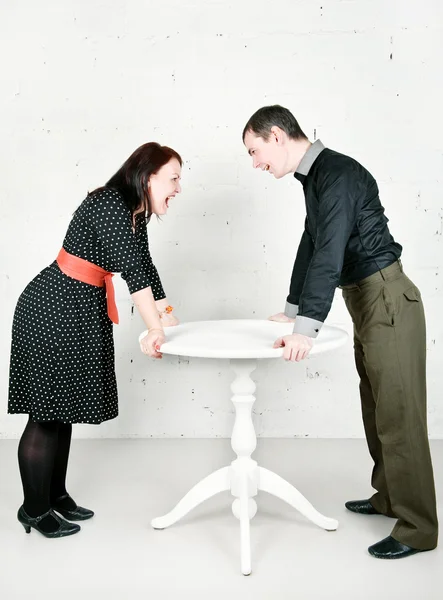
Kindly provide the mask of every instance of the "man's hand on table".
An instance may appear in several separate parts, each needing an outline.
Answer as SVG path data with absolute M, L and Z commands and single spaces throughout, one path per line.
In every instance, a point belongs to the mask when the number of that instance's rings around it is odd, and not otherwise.
M 294 323 L 296 318 L 292 318 L 288 317 L 283 313 L 278 313 L 268 318 L 268 320 L 282 323 L 285 322 L 290 322 Z
M 313 345 L 312 338 L 299 334 L 293 334 L 280 337 L 274 344 L 274 348 L 284 347 L 283 358 L 288 361 L 297 362 L 307 357 Z M 278 313 L 268 318 L 268 320 L 283 323 L 295 323 L 295 318 L 291 318 L 282 313 Z
M 274 344 L 274 348 L 284 348 L 283 358 L 288 361 L 295 362 L 299 362 L 307 357 L 313 345 L 313 341 L 310 337 L 300 334 L 294 333 L 296 334 L 287 335 L 277 339 Z

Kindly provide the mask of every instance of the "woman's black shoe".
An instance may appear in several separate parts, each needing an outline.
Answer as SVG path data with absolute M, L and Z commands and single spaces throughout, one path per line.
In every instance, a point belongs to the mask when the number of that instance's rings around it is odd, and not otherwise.
M 19 521 L 23 526 L 27 534 L 30 533 L 32 527 L 34 528 L 47 538 L 59 538 L 74 534 L 80 531 L 80 526 L 75 524 L 70 523 L 61 518 L 57 515 L 51 509 L 42 515 L 34 518 L 30 517 L 24 510 L 23 506 L 21 506 L 18 511 L 17 517 Z M 60 525 L 55 531 L 47 532 L 40 528 L 39 523 L 47 517 L 51 517 Z
M 92 510 L 78 506 L 76 504 L 68 494 L 66 494 L 58 498 L 51 503 L 51 508 L 56 511 L 60 514 L 67 519 L 71 521 L 80 521 L 89 519 L 94 516 L 94 512 Z

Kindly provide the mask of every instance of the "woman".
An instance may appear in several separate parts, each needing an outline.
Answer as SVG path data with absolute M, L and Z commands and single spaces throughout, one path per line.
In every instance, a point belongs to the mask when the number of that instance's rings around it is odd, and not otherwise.
M 180 191 L 182 159 L 173 149 L 148 142 L 134 152 L 105 186 L 90 193 L 75 212 L 57 259 L 28 284 L 18 301 L 13 320 L 8 413 L 29 413 L 29 419 L 19 444 L 18 456 L 25 501 L 18 511 L 18 518 L 28 534 L 32 526 L 50 539 L 78 533 L 80 525 L 68 521 L 86 520 L 94 515 L 93 511 L 78 506 L 66 491 L 65 483 L 73 422 L 99 424 L 118 415 L 112 322 L 119 323 L 111 279 L 113 272 L 120 272 L 149 331 L 141 342 L 141 350 L 150 357 L 161 358 L 160 348 L 164 340 L 163 327 L 179 323 L 172 315 L 156 269 L 150 257 L 146 224 L 152 214 L 165 215 L 170 202 Z

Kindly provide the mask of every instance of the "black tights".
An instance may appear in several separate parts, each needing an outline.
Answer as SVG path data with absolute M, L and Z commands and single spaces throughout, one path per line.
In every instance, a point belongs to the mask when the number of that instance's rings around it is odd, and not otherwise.
M 66 495 L 66 474 L 68 462 L 72 430 L 72 425 L 55 421 L 47 422 L 33 422 L 30 417 L 18 446 L 18 459 L 24 494 L 24 501 L 23 506 L 26 513 L 32 517 L 40 516 L 49 510 L 53 502 L 62 496 Z M 63 508 L 72 509 L 76 507 L 75 502 L 69 497 L 60 502 Z M 46 528 L 51 526 L 50 521 L 56 522 L 52 517 L 47 517 L 41 523 L 46 522 Z

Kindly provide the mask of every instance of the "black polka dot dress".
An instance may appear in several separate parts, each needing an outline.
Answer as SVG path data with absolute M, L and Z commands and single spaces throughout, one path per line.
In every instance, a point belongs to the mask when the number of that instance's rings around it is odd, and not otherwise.
M 105 289 L 83 283 L 62 273 L 55 261 L 31 281 L 19 297 L 13 320 L 10 368 L 8 413 L 28 413 L 34 421 L 59 421 L 67 423 L 86 423 L 97 424 L 116 417 L 118 413 L 117 391 L 114 362 L 113 324 L 108 316 Z M 156 269 L 150 257 L 146 225 L 144 215 L 137 215 L 133 231 L 131 214 L 117 191 L 105 189 L 87 197 L 76 211 L 69 226 L 63 245 L 67 252 L 93 263 L 110 272 L 120 273 L 132 293 L 151 286 L 155 300 L 163 299 L 165 295 Z

